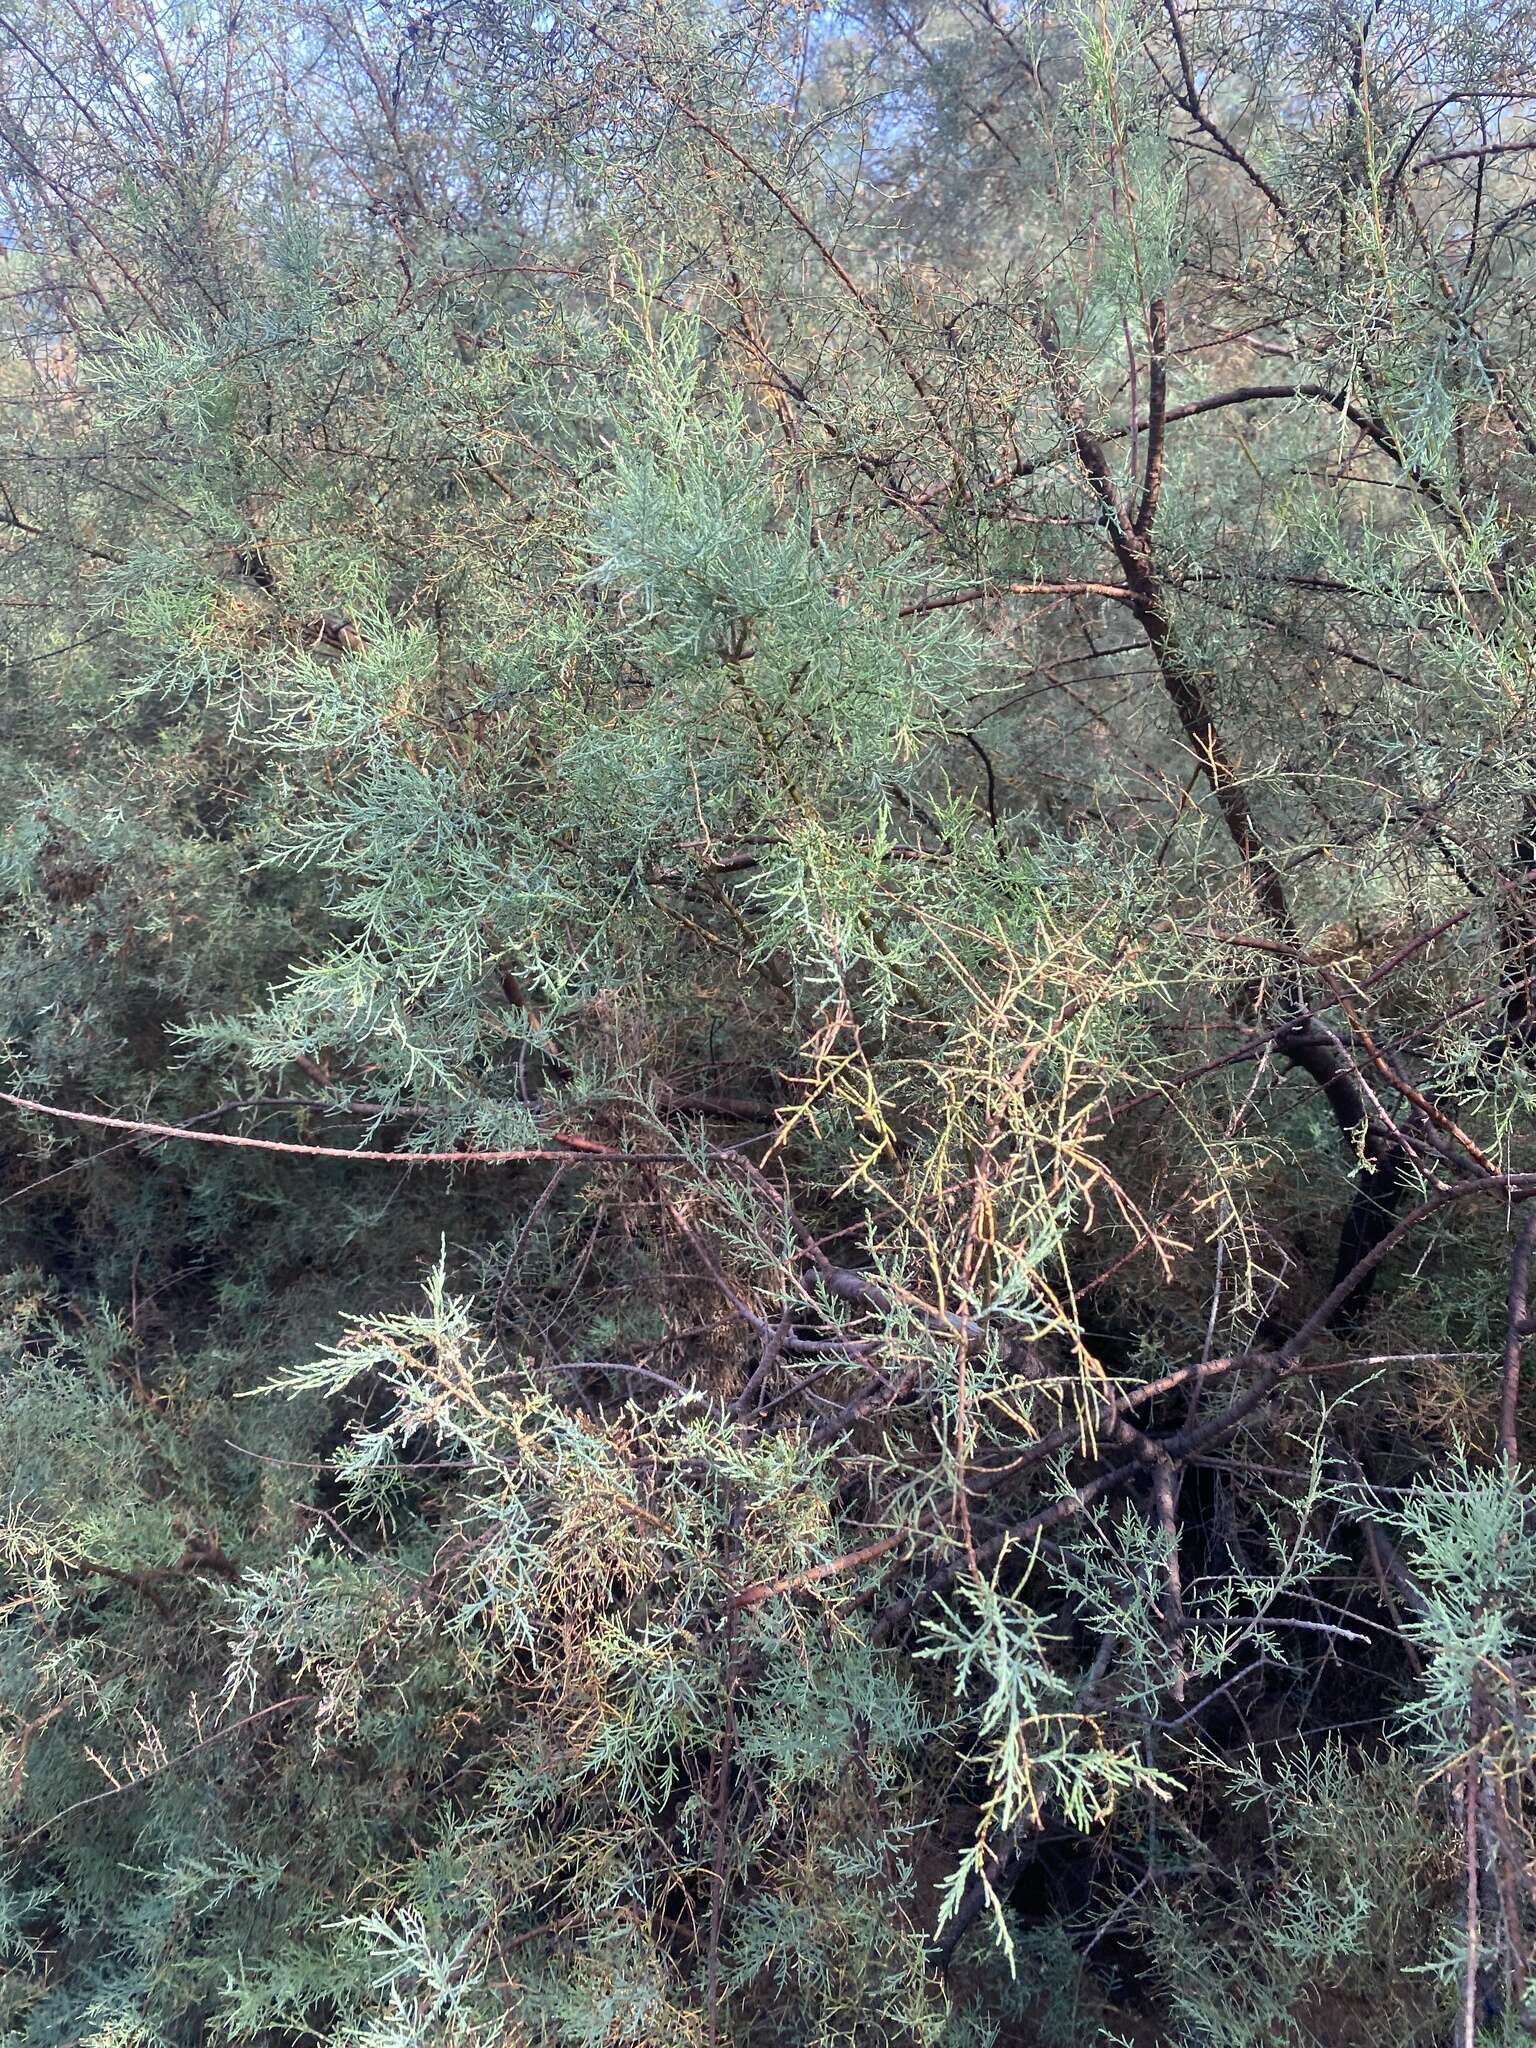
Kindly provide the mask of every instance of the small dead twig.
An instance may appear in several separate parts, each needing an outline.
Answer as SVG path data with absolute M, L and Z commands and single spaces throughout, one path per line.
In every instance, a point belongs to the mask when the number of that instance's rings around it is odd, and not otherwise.
M 903 1531 L 880 1539 L 811 1568 L 771 1580 L 758 1582 L 731 1595 L 728 1605 L 731 1611 L 752 1607 L 787 1593 L 800 1590 L 844 1574 L 887 1554 L 909 1538 L 911 1532 Z
M 72 1814 L 110 1799 L 123 1796 L 164 1775 L 194 1755 L 281 1711 L 313 1704 L 317 1694 L 291 1695 L 223 1727 L 139 1775 L 72 1802 L 21 1837 L 15 1846 L 18 1850 L 28 1846 Z

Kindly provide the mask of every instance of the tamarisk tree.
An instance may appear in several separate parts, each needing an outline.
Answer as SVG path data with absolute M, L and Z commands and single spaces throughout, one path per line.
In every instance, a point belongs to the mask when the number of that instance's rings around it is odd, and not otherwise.
M 0 1700 L 5 2038 L 19 2044 L 618 2048 L 1516 2042 L 1536 2019 L 1536 1534 L 1529 1449 L 1536 1110 L 1536 441 L 1532 226 L 1536 25 L 1518 0 L 1269 9 L 1156 0 L 424 5 L 11 0 L 0 17 L 2 1318 Z

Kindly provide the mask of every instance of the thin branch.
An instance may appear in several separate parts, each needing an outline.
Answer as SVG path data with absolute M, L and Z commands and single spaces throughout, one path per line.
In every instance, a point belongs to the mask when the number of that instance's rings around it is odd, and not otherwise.
M 15 1845 L 17 1849 L 25 1848 L 75 1812 L 127 1794 L 173 1770 L 192 1756 L 279 1712 L 311 1704 L 317 1696 L 312 1693 L 284 1698 L 214 1732 L 151 1769 L 123 1782 L 72 1802 L 22 1836 Z
M 1477 1985 L 1481 1945 L 1480 1882 L 1478 1847 L 1478 1819 L 1480 1760 L 1478 1747 L 1474 1745 L 1465 1765 L 1463 1781 L 1466 1958 L 1456 2048 L 1477 2048 Z
M 1454 162 L 1472 159 L 1484 159 L 1495 156 L 1536 151 L 1536 137 L 1523 140 L 1505 143 L 1487 142 L 1466 146 L 1423 159 L 1417 167 L 1421 170 L 1437 167 Z
M 768 1581 L 761 1581 L 742 1589 L 730 1597 L 728 1607 L 737 1610 L 756 1606 L 771 1599 L 816 1585 L 854 1570 L 885 1555 L 909 1539 L 911 1531 L 900 1531 L 814 1567 Z
M 484 1151 L 408 1152 L 327 1146 L 256 1138 L 70 1110 L 0 1090 L 0 1101 L 17 1109 L 76 1124 L 123 1131 L 152 1140 L 178 1140 L 271 1153 L 410 1167 L 429 1165 L 499 1165 L 540 1161 L 570 1161 L 586 1158 L 623 1165 L 688 1164 L 683 1154 L 630 1152 L 571 1134 L 555 1133 L 549 1145 Z
M 981 584 L 915 601 L 901 608 L 897 616 L 908 618 L 1002 596 L 1017 595 L 1091 596 L 1125 603 L 1135 603 L 1135 593 L 1124 584 L 1086 580 L 1061 580 L 1045 582 L 1017 582 Z
M 1141 499 L 1134 521 L 1135 532 L 1144 538 L 1150 535 L 1157 513 L 1164 467 L 1167 414 L 1167 371 L 1168 331 L 1166 305 L 1162 297 L 1152 300 L 1149 312 L 1150 350 L 1148 440 Z

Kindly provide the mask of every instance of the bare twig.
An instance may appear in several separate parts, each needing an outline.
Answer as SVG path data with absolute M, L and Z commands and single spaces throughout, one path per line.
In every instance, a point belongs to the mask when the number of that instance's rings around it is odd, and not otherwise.
M 264 1139 L 77 1111 L 0 1091 L 0 1101 L 16 1109 L 84 1126 L 125 1131 L 150 1140 L 184 1140 L 203 1144 L 305 1157 L 320 1157 L 409 1168 L 430 1165 L 498 1165 L 544 1161 L 578 1163 L 582 1158 L 628 1166 L 688 1163 L 682 1154 L 629 1152 L 572 1134 L 554 1133 L 547 1145 L 497 1150 L 418 1152 L 349 1148 Z

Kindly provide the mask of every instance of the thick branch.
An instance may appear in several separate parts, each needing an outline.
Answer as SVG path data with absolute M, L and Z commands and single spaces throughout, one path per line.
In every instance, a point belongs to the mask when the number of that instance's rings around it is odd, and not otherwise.
M 1507 1301 L 1506 1330 L 1503 1363 L 1500 1431 L 1501 1453 L 1512 1474 L 1519 1464 L 1518 1407 L 1523 1340 L 1529 1333 L 1529 1300 L 1532 1259 L 1536 1249 L 1536 1207 L 1522 1225 L 1512 1261 Z

